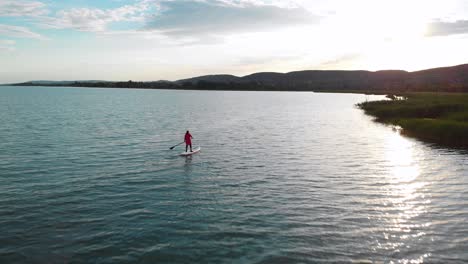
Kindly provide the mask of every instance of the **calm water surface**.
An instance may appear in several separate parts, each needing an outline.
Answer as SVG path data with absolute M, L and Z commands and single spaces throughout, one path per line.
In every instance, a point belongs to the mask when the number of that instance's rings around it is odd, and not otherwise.
M 358 102 L 378 98 L 352 94 L 328 94 L 273 92 L 229 92 L 57 88 L 31 87 L 25 88 L 1 87 L 0 96 L 0 263 L 312 263 L 319 262 L 462 263 L 468 261 L 468 155 L 466 151 L 441 148 L 403 137 L 389 127 L 378 124 L 353 106 Z M 186 129 L 194 135 L 194 145 L 202 146 L 202 152 L 190 158 L 178 157 L 184 147 L 168 148 L 182 141 Z

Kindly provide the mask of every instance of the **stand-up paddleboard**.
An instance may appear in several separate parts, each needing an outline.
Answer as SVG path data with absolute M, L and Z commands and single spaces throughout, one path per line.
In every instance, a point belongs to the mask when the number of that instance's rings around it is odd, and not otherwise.
M 189 156 L 197 153 L 202 149 L 199 147 L 196 148 L 192 150 L 194 151 L 190 152 L 191 151 L 181 153 L 180 156 Z

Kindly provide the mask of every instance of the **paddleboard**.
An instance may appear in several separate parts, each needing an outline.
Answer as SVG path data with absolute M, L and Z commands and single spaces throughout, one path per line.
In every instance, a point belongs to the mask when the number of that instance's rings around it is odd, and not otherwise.
M 191 151 L 181 153 L 180 156 L 189 156 L 197 153 L 202 149 L 199 147 L 196 148 L 192 150 L 194 151 L 190 152 Z

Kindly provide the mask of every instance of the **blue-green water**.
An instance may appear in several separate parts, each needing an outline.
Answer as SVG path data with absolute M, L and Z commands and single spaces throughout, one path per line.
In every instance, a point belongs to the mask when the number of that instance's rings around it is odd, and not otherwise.
M 0 96 L 0 263 L 313 263 L 317 262 L 460 263 L 468 260 L 468 152 L 445 149 L 400 136 L 397 131 L 374 122 L 353 105 L 369 98 L 363 95 L 272 92 L 231 92 L 56 88 L 33 87 L 1 87 Z M 178 157 L 184 147 L 168 148 L 182 141 L 187 128 L 194 137 L 194 145 L 202 146 L 202 151 L 190 158 Z

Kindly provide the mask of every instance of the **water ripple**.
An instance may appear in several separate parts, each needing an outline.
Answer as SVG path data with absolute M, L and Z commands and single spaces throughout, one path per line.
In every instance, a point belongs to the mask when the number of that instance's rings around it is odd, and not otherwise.
M 375 123 L 352 105 L 366 99 L 363 95 L 258 92 L 210 92 L 101 89 L 0 88 L 0 179 L 0 263 L 335 263 L 461 263 L 467 259 L 468 209 L 468 152 L 449 150 L 403 137 L 386 126 Z M 187 158 L 178 157 L 183 148 L 167 149 L 181 141 L 185 129 L 191 129 L 196 144 L 203 146 L 200 154 Z

